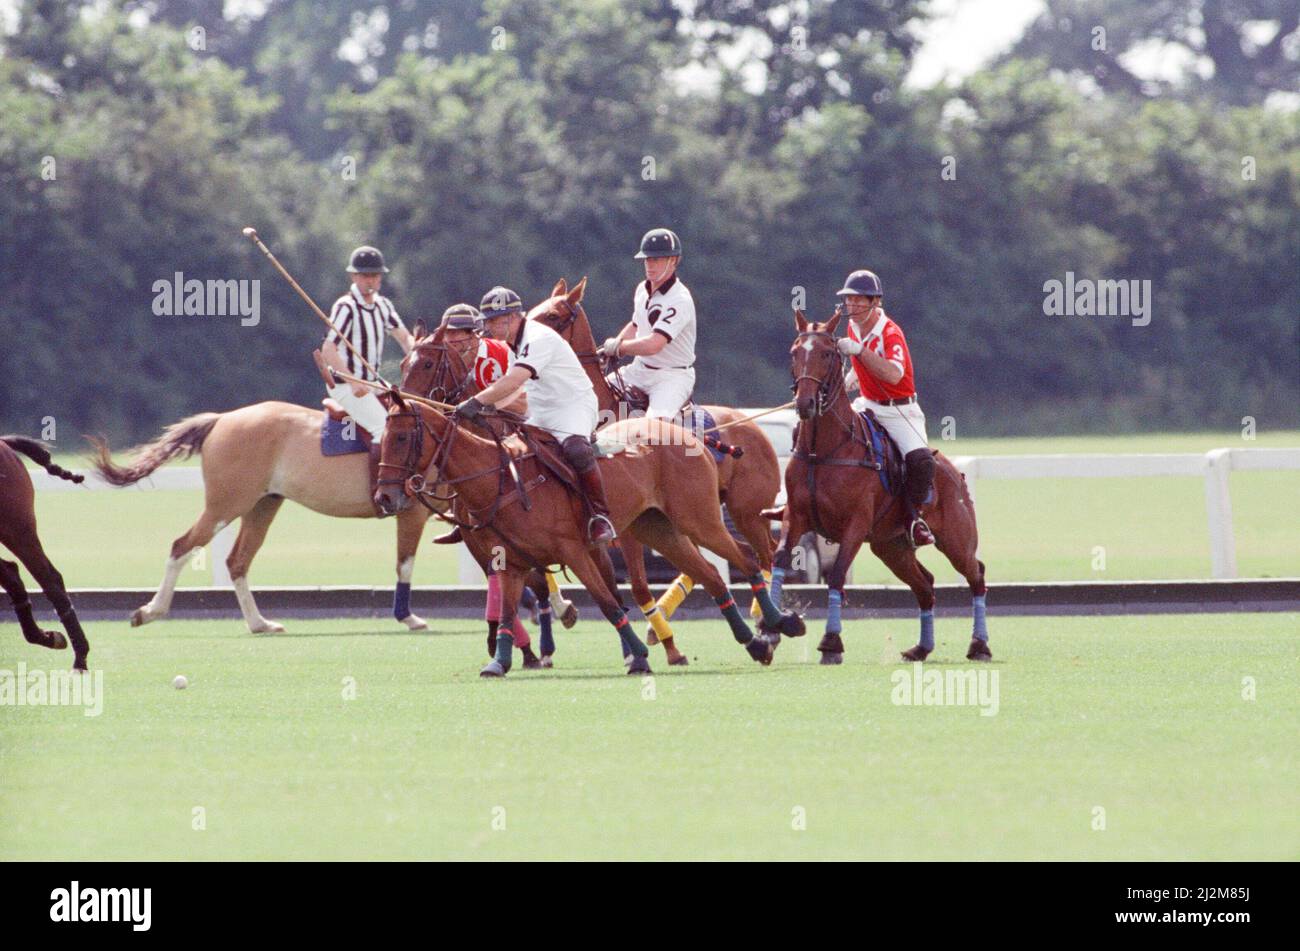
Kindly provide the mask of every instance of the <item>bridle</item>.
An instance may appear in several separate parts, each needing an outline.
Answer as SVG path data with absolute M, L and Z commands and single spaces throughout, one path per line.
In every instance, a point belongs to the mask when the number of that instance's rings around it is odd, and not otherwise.
M 432 383 L 427 392 L 421 394 L 426 398 L 445 403 L 456 403 L 461 401 L 472 377 L 472 367 L 467 365 L 461 350 L 445 342 L 430 342 L 417 344 L 414 352 L 422 357 L 427 355 L 427 351 L 436 351 L 438 355 L 436 363 L 432 369 Z M 457 371 L 451 364 L 453 353 L 459 366 L 461 382 L 454 389 L 442 381 L 449 376 L 455 378 Z
M 796 393 L 801 382 L 809 380 L 818 384 L 814 406 L 814 417 L 821 416 L 829 410 L 844 391 L 844 361 L 842 357 L 837 364 L 833 362 L 831 375 L 825 378 L 806 373 L 796 376 L 790 388 L 792 393 Z M 835 336 L 827 331 L 805 331 L 796 335 L 795 344 L 805 338 L 826 338 L 834 348 L 835 344 Z

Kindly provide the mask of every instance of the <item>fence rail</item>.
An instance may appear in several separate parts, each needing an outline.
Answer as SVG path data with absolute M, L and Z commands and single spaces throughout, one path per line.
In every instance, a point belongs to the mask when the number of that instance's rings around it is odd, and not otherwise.
M 1204 479 L 1212 579 L 1236 579 L 1237 568 L 1229 478 L 1231 471 L 1263 471 L 1300 470 L 1300 448 L 1218 448 L 1205 453 L 1155 454 L 1073 454 L 954 456 L 951 460 L 966 476 L 973 499 L 982 480 L 1062 478 L 1138 478 L 1164 476 L 1200 477 Z M 199 467 L 179 467 L 161 470 L 131 488 L 117 491 L 200 490 L 204 485 Z M 236 538 L 236 526 L 228 526 L 214 538 L 209 547 L 214 586 L 231 585 L 225 562 Z M 94 473 L 80 486 L 55 478 L 40 470 L 32 470 L 33 479 L 41 493 L 112 489 Z M 460 584 L 473 584 L 482 580 L 476 564 L 462 544 L 459 571 Z

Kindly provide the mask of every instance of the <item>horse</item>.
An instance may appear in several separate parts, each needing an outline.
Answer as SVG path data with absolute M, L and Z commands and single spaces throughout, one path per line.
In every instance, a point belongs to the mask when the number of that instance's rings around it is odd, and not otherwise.
M 46 555 L 38 535 L 34 505 L 35 489 L 29 474 L 17 453 L 25 454 L 52 475 L 79 484 L 84 481 L 84 476 L 70 472 L 52 462 L 50 454 L 40 442 L 20 436 L 0 436 L 0 542 L 26 567 L 53 606 L 67 633 L 43 630 L 34 619 L 33 608 L 16 563 L 0 558 L 0 584 L 9 596 L 25 639 L 30 643 L 56 650 L 66 649 L 70 639 L 73 649 L 73 670 L 86 671 L 89 644 L 67 592 L 62 576 Z
M 380 478 L 374 502 L 385 511 L 399 512 L 435 496 L 452 502 L 452 519 L 463 528 L 468 545 L 491 547 L 501 568 L 503 615 L 495 660 L 481 671 L 482 676 L 503 676 L 511 665 L 509 634 L 526 570 L 559 564 L 572 569 L 618 633 L 629 674 L 650 673 L 646 646 L 632 630 L 618 596 L 611 565 L 603 549 L 589 549 L 582 504 L 576 493 L 560 483 L 573 479 L 544 440 L 527 445 L 517 434 L 504 439 L 488 428 L 483 436 L 468 432 L 456 419 L 428 406 L 398 396 L 391 407 L 382 446 Z M 716 487 L 716 465 L 692 434 L 663 420 L 634 419 L 612 424 L 604 431 L 601 444 L 620 450 L 599 460 L 617 533 L 631 533 L 701 580 L 728 622 L 734 638 L 759 664 L 770 665 L 780 634 L 752 633 L 719 573 L 700 555 L 697 544 L 712 550 L 743 571 L 759 599 L 768 631 L 802 633 L 802 620 L 791 612 L 781 612 L 773 602 L 755 558 L 741 549 L 723 524 Z M 437 496 L 438 490 L 453 492 L 451 496 Z
M 281 633 L 285 627 L 262 616 L 250 588 L 247 573 L 286 497 L 320 514 L 342 518 L 374 518 L 378 515 L 370 500 L 369 457 L 364 453 L 324 457 L 320 451 L 323 411 L 278 401 L 265 401 L 222 413 L 207 412 L 191 416 L 168 426 L 157 440 L 135 449 L 135 461 L 125 466 L 115 463 L 106 440 L 92 437 L 92 466 L 113 486 L 132 486 L 171 460 L 200 453 L 205 495 L 204 508 L 196 522 L 172 543 L 162 583 L 152 599 L 131 614 L 131 626 L 139 626 L 168 616 L 179 574 L 193 551 L 208 544 L 215 534 L 239 518 L 241 530 L 226 562 L 249 633 Z M 397 522 L 397 584 L 393 615 L 410 630 L 427 630 L 427 622 L 409 610 L 409 592 L 415 557 L 428 515 L 422 508 L 404 514 Z
M 845 576 L 863 541 L 914 592 L 920 612 L 921 640 L 901 655 L 905 661 L 923 661 L 933 650 L 934 577 L 919 561 L 905 537 L 906 517 L 900 499 L 887 492 L 879 476 L 881 465 L 863 417 L 855 413 L 845 392 L 845 367 L 833 335 L 841 315 L 823 323 L 809 322 L 801 310 L 795 313 L 797 335 L 790 351 L 793 387 L 800 424 L 785 475 L 787 498 L 773 570 L 773 587 L 778 589 L 791 562 L 792 546 L 810 530 L 840 543 L 838 555 L 826 576 L 828 589 L 828 620 L 819 648 L 822 664 L 842 663 L 841 614 Z M 963 476 L 949 460 L 936 450 L 936 475 L 931 499 L 922 509 L 938 548 L 967 581 L 972 597 L 974 628 L 966 658 L 976 661 L 991 660 L 985 616 L 985 566 L 976 556 L 978 540 L 975 509 Z
M 726 427 L 725 441 L 740 452 L 725 454 L 717 466 L 719 493 L 737 530 L 752 550 L 766 576 L 770 576 L 774 547 L 768 518 L 762 512 L 773 503 L 780 487 L 780 468 L 775 450 L 756 422 L 748 421 Z M 581 303 L 586 284 L 585 276 L 571 291 L 563 279 L 556 284 L 550 297 L 535 308 L 529 316 L 551 327 L 570 344 L 593 384 L 602 420 L 621 419 L 627 415 L 626 400 L 613 390 L 605 377 L 589 320 Z M 680 575 L 648 613 L 651 622 L 650 643 L 673 637 L 667 621 L 694 584 L 690 574 Z M 742 412 L 731 407 L 708 405 L 703 406 L 720 427 L 744 418 Z M 758 602 L 751 605 L 751 615 L 760 617 Z M 643 557 L 624 548 L 625 559 Z

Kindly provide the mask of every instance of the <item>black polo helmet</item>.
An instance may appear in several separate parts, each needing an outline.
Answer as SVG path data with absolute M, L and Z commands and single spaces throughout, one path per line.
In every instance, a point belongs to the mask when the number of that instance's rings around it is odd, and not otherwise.
M 354 250 L 350 257 L 349 264 L 346 270 L 350 273 L 372 274 L 377 273 L 389 273 L 389 268 L 385 266 L 382 254 L 378 249 L 370 246 L 361 246 Z
M 680 240 L 674 232 L 665 228 L 657 228 L 649 231 L 641 239 L 639 251 L 633 258 L 640 260 L 648 258 L 669 257 L 681 256 L 682 252 L 682 245 Z
M 852 272 L 846 279 L 842 288 L 836 292 L 838 296 L 845 296 L 856 295 L 872 297 L 883 296 L 883 286 L 878 276 L 872 271 L 863 269 Z
M 495 318 L 516 311 L 522 312 L 523 306 L 520 296 L 510 288 L 498 285 L 494 287 L 483 296 L 480 306 L 483 318 Z
M 483 316 L 477 308 L 467 303 L 457 303 L 446 309 L 442 315 L 441 326 L 453 330 L 468 330 L 478 333 L 482 333 L 483 327 Z

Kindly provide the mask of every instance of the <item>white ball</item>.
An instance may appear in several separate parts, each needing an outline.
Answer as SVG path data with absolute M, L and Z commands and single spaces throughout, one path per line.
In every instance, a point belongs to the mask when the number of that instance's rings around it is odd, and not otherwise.
M 173 687 L 178 690 L 184 690 L 188 685 L 188 679 L 183 675 L 177 675 L 172 682 Z

